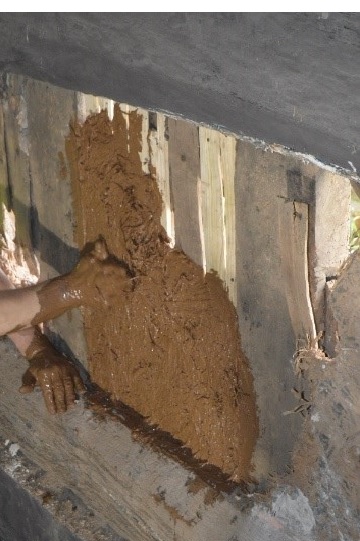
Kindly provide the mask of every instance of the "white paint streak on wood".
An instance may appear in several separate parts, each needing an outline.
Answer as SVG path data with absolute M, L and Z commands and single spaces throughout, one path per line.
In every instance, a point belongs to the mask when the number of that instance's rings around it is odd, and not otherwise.
M 89 113 L 87 112 L 89 111 L 88 106 L 88 102 L 87 98 L 88 98 L 92 97 L 78 92 L 77 97 L 77 117 L 78 121 L 82 124 L 84 123 Z
M 170 240 L 171 247 L 175 246 L 174 213 L 172 207 L 171 200 L 169 174 L 169 165 L 168 142 L 165 136 L 166 126 L 166 116 L 161 113 L 157 113 L 157 129 L 149 131 L 149 148 L 151 165 L 155 168 L 156 174 L 156 178 L 163 201 L 163 205 L 161 217 L 161 223 L 165 230 Z
M 96 112 L 98 113 L 102 111 L 102 110 L 106 110 L 108 114 L 109 119 L 111 120 L 113 119 L 114 111 L 114 102 L 113 100 L 101 97 L 97 97 L 96 100 L 96 105 L 97 107 Z

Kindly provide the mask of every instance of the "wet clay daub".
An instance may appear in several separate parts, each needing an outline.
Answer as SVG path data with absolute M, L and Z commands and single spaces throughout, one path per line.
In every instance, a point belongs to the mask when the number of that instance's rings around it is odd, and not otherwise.
M 125 119 L 119 108 L 115 106 L 114 119 L 110 121 L 106 112 L 90 116 L 83 125 L 73 124 L 67 143 L 67 152 L 72 171 L 74 199 L 78 218 L 77 239 L 80 246 L 101 234 L 105 237 L 110 252 L 127 263 L 133 274 L 134 290 L 126 295 L 115 295 L 111 303 L 97 308 L 84 307 L 86 337 L 88 345 L 90 374 L 94 382 L 110 394 L 113 400 L 118 400 L 135 409 L 150 423 L 169 433 L 190 448 L 195 457 L 218 467 L 234 480 L 247 480 L 251 471 L 251 459 L 258 432 L 258 426 L 252 376 L 246 359 L 241 350 L 235 309 L 228 299 L 222 283 L 215 274 L 203 275 L 203 270 L 183 253 L 170 249 L 166 234 L 160 223 L 162 201 L 154 176 L 143 174 L 139 156 L 141 136 L 141 117 L 134 112 L 129 115 L 130 128 L 127 133 Z

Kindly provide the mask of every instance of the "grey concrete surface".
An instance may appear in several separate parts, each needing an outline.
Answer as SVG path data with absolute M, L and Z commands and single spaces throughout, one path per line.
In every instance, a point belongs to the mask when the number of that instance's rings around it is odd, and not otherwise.
M 360 105 L 359 78 L 360 56 L 360 13 L 42 13 L 1 13 L 0 18 L 0 71 L 21 73 L 61 86 L 153 109 L 166 110 L 193 120 L 223 127 L 232 131 L 286 145 L 298 151 L 311 153 L 326 162 L 340 165 L 349 169 L 360 166 L 360 139 L 358 110 Z

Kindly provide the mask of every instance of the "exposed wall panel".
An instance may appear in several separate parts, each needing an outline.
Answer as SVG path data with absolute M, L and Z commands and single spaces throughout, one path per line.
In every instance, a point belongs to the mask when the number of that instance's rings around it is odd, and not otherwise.
M 238 310 L 242 343 L 253 370 L 261 425 L 261 436 L 258 443 L 256 463 L 259 469 L 284 471 L 289 462 L 292 445 L 301 423 L 300 415 L 283 416 L 284 412 L 293 408 L 294 404 L 291 391 L 295 384 L 291 361 L 296 349 L 297 339 L 304 338 L 304 332 L 312 332 L 311 315 L 306 291 L 307 271 L 306 251 L 307 233 L 306 207 L 295 207 L 289 193 L 287 171 L 293 167 L 292 158 L 268 151 L 249 142 L 239 141 L 237 155 L 235 190 L 236 212 L 238 303 Z M 298 297 L 297 288 L 301 290 L 301 298 Z M 297 284 L 297 275 L 301 283 Z

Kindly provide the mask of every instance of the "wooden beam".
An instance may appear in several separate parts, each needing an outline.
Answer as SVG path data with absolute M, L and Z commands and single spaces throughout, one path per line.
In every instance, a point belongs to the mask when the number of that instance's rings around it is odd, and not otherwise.
M 272 471 L 285 471 L 290 459 L 293 446 L 301 425 L 301 415 L 283 416 L 284 412 L 293 409 L 294 401 L 291 390 L 296 384 L 291 361 L 296 350 L 298 337 L 306 340 L 306 332 L 312 332 L 312 315 L 309 303 L 307 280 L 307 203 L 294 205 L 288 179 L 297 159 L 281 154 L 244 140 L 238 140 L 235 188 L 237 253 L 238 305 L 239 324 L 243 347 L 253 371 L 260 419 L 260 437 L 257 445 L 255 461 L 259 475 Z

